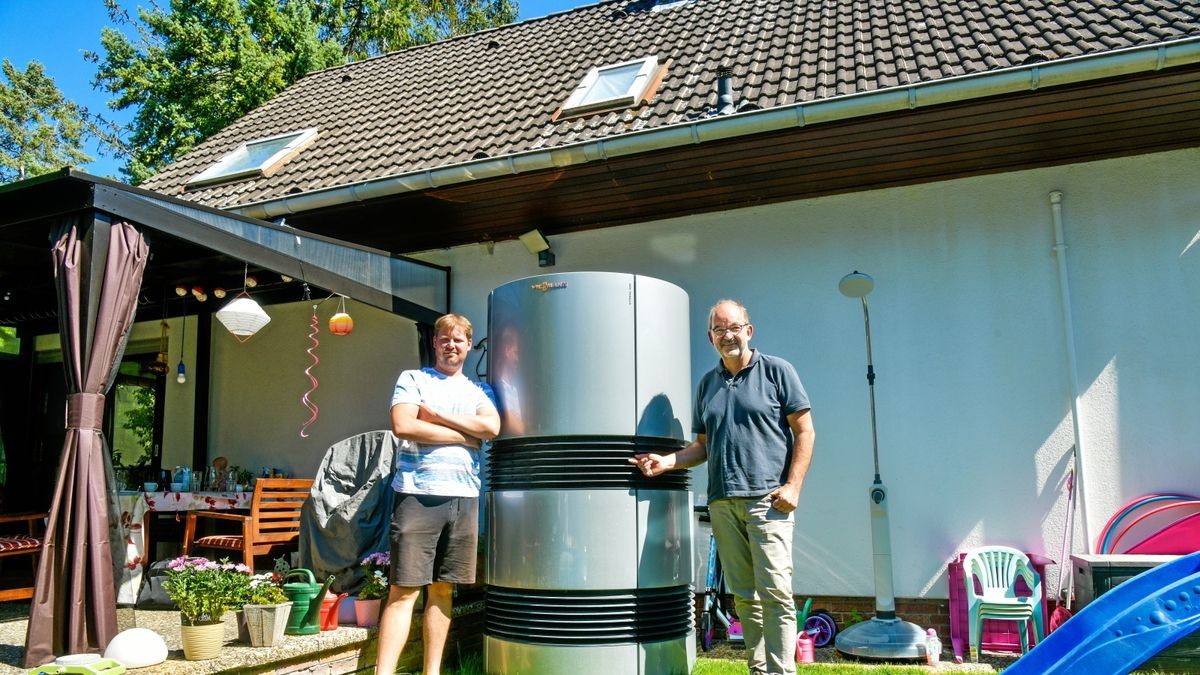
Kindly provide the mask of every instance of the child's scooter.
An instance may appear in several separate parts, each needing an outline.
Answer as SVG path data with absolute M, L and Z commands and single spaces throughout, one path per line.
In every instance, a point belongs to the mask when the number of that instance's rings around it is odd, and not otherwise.
M 727 641 L 744 641 L 740 622 L 733 611 L 724 609 L 721 597 L 726 591 L 719 558 L 717 555 L 715 537 L 710 536 L 710 543 L 708 557 L 708 569 L 703 610 L 701 615 L 699 631 L 702 649 L 707 652 L 712 646 L 717 625 L 723 626 Z M 707 506 L 694 506 L 701 522 L 709 522 Z

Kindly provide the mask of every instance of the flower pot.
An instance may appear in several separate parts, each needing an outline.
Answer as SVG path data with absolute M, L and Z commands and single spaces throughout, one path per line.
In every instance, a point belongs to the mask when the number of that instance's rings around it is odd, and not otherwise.
M 379 622 L 379 618 L 381 599 L 355 599 L 354 607 L 355 607 L 356 624 L 360 627 L 373 627 L 377 626 Z
M 224 634 L 225 628 L 223 622 L 194 625 L 181 625 L 181 636 L 185 658 L 189 660 L 203 660 L 215 658 L 220 655 L 224 642 Z
M 356 614 L 355 603 L 357 599 L 357 595 L 347 595 L 345 599 L 338 606 L 338 623 L 341 625 L 356 625 Z
M 250 644 L 255 647 L 267 647 L 274 646 L 282 642 L 292 607 L 292 602 L 273 605 L 244 605 L 243 610 L 245 615 Z
M 238 630 L 238 641 L 246 643 L 251 642 L 244 609 L 239 609 L 234 611 Z

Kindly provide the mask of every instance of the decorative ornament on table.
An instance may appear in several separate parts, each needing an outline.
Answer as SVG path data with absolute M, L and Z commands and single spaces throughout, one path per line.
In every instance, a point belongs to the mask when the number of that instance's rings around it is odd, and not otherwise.
M 310 324 L 310 331 L 307 336 L 313 344 L 306 351 L 312 358 L 312 363 L 304 369 L 304 373 L 311 382 L 311 388 L 302 395 L 301 400 L 304 406 L 311 411 L 311 417 L 302 425 L 299 433 L 302 438 L 309 437 L 307 430 L 317 419 L 319 410 L 318 406 L 310 400 L 310 396 L 319 386 L 318 380 L 311 372 L 312 368 L 319 364 L 319 358 L 315 352 L 320 343 L 316 336 L 319 332 L 319 321 L 317 315 L 317 305 L 314 304 Z M 305 283 L 304 288 L 305 299 L 309 300 L 309 287 Z
M 346 335 L 353 331 L 354 323 L 352 317 L 347 313 L 345 304 L 346 296 L 340 296 L 338 311 L 329 319 L 329 329 L 332 334 L 340 336 Z

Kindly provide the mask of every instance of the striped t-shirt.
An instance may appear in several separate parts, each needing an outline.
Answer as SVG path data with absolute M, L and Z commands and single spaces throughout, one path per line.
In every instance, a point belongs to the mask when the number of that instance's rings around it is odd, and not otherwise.
M 479 456 L 475 448 L 456 444 L 446 445 L 422 444 L 402 439 L 398 447 L 396 470 L 392 483 L 393 489 L 401 493 L 444 496 L 477 497 L 480 491 Z M 423 404 L 441 413 L 473 415 L 481 410 L 496 409 L 490 391 L 463 375 L 448 376 L 433 368 L 424 368 L 420 370 L 407 370 L 401 373 L 395 386 L 392 404 Z

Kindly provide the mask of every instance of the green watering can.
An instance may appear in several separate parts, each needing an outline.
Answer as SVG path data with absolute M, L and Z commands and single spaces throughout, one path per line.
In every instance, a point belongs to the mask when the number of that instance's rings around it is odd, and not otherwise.
M 320 615 L 322 600 L 335 577 L 331 574 L 323 584 L 318 584 L 312 572 L 304 568 L 296 568 L 287 573 L 284 577 L 283 591 L 292 604 L 285 633 L 293 635 L 306 635 L 320 633 Z M 288 582 L 294 576 L 298 581 Z

